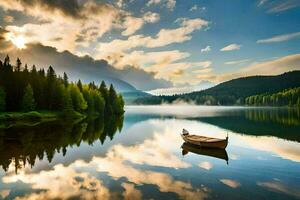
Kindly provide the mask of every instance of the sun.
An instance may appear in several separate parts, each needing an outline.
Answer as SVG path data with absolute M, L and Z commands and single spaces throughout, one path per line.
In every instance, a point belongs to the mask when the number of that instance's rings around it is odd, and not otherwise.
M 26 47 L 26 41 L 24 37 L 22 36 L 17 36 L 13 37 L 10 39 L 13 44 L 19 49 L 25 49 Z

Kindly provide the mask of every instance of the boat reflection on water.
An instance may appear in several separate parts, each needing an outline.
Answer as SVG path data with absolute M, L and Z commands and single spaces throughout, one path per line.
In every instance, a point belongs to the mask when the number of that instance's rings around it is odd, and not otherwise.
M 190 152 L 201 155 L 213 157 L 224 160 L 228 163 L 229 160 L 228 155 L 225 149 L 209 148 L 201 148 L 195 145 L 184 142 L 181 147 L 182 149 L 182 155 L 184 156 L 188 154 Z

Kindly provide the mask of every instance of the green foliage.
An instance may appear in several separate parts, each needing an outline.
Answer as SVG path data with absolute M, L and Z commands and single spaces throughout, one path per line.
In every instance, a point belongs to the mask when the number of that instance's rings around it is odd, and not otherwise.
M 255 106 L 300 106 L 300 87 L 296 87 L 298 88 L 287 89 L 277 93 L 269 94 L 271 93 L 266 93 L 264 94 L 251 96 L 246 98 L 245 101 L 246 105 Z
M 34 99 L 33 90 L 30 84 L 29 83 L 25 89 L 24 95 L 22 101 L 21 107 L 22 111 L 26 112 L 34 110 L 36 106 L 35 100 Z
M 20 59 L 17 59 L 16 66 L 11 66 L 9 56 L 6 57 L 3 63 L 0 60 L 0 89 L 0 110 L 10 112 L 38 110 L 57 111 L 63 111 L 65 115 L 78 115 L 78 113 L 88 113 L 100 115 L 108 114 L 109 115 L 118 115 L 123 113 L 124 103 L 121 96 L 117 94 L 112 85 L 109 92 L 103 80 L 100 87 L 98 88 L 94 82 L 85 85 L 79 80 L 76 84 L 68 81 L 68 77 L 65 72 L 62 77 L 58 76 L 55 71 L 51 66 L 48 68 L 46 74 L 44 69 L 37 70 L 35 65 L 32 66 L 31 70 L 28 70 L 27 65 L 22 69 L 22 63 Z
M 68 87 L 69 92 L 72 100 L 72 104 L 74 109 L 75 110 L 79 112 L 81 112 L 87 109 L 87 103 L 84 98 L 82 94 L 77 86 L 78 85 L 72 84 L 71 83 Z
M 0 112 L 1 112 L 5 111 L 5 107 L 6 103 L 5 101 L 6 95 L 4 90 L 0 87 Z

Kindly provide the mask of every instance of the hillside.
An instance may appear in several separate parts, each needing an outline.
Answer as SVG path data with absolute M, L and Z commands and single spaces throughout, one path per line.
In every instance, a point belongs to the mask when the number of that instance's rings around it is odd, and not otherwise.
M 291 88 L 300 87 L 300 71 L 292 71 L 280 75 L 274 76 L 254 76 L 235 79 L 228 81 L 222 83 L 214 87 L 201 91 L 194 92 L 186 94 L 169 96 L 150 97 L 146 98 L 140 98 L 135 101 L 135 103 L 140 104 L 157 104 L 162 102 L 166 102 L 171 103 L 176 100 L 180 99 L 186 101 L 192 101 L 197 104 L 216 105 L 237 105 L 235 104 L 243 105 L 246 97 L 266 93 L 270 94 L 275 93 Z

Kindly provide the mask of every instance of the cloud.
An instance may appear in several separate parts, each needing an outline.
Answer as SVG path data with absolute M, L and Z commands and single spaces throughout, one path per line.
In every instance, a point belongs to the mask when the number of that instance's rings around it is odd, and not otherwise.
M 143 19 L 130 16 L 129 16 L 125 18 L 125 22 L 123 24 L 125 28 L 126 26 L 126 28 L 122 33 L 123 36 L 127 36 L 131 35 L 141 28 L 142 27 L 144 22 Z
M 192 11 L 190 12 L 198 10 L 203 11 L 207 10 L 206 9 L 206 7 L 197 7 L 199 6 L 195 4 L 195 5 L 191 7 L 189 11 Z
M 259 7 L 265 4 L 268 0 L 259 0 L 258 3 L 258 7 Z
M 300 32 L 294 32 L 296 33 L 292 33 L 280 35 L 265 39 L 258 40 L 257 43 L 272 43 L 286 41 L 297 38 L 298 37 L 300 37 Z
M 173 10 L 175 8 L 176 4 L 176 0 L 149 0 L 146 5 L 148 6 L 161 4 L 161 3 L 167 8 L 171 10 Z
M 206 48 L 201 49 L 201 54 L 203 52 L 207 52 L 211 51 L 211 47 L 209 46 L 204 47 Z
M 3 16 L 5 17 L 3 18 L 6 23 L 10 23 L 14 22 L 14 17 L 10 15 L 5 15 L 7 16 Z
M 142 28 L 145 23 L 152 23 L 156 22 L 158 17 L 157 14 L 148 15 L 147 18 L 133 16 L 131 13 L 115 7 L 114 5 L 107 3 L 92 1 L 84 1 L 72 0 L 67 2 L 55 0 L 53 1 L 46 1 L 38 0 L 30 2 L 26 0 L 12 1 L 5 0 L 0 2 L 0 7 L 1 7 L 7 10 L 13 10 L 23 12 L 25 15 L 35 17 L 36 21 L 33 23 L 28 23 L 18 26 L 17 25 L 5 27 L 10 33 L 10 38 L 18 37 L 21 34 L 27 43 L 37 42 L 47 46 L 51 46 L 56 48 L 60 51 L 68 50 L 77 55 L 83 55 L 90 51 L 95 42 L 106 33 L 112 30 L 121 30 L 121 34 L 125 36 L 131 35 Z M 55 38 L 61 38 L 58 42 Z
M 222 51 L 228 51 L 239 50 L 241 47 L 241 45 L 235 44 L 231 44 L 227 46 L 226 46 L 219 50 Z
M 206 162 L 201 162 L 199 165 L 199 167 L 204 169 L 209 170 L 213 167 L 212 163 L 205 161 Z
M 212 63 L 207 61 L 193 62 L 177 62 L 180 60 L 188 57 L 191 55 L 185 52 L 181 52 L 177 50 L 167 51 L 162 51 L 150 52 L 131 50 L 138 47 L 154 48 L 166 46 L 170 44 L 179 43 L 192 39 L 191 33 L 202 28 L 203 27 L 208 25 L 208 22 L 199 18 L 192 19 L 181 18 L 175 21 L 181 26 L 179 28 L 171 29 L 161 29 L 154 37 L 139 35 L 133 35 L 124 40 L 117 39 L 107 43 L 100 43 L 97 48 L 98 52 L 95 56 L 100 59 L 105 59 L 112 65 L 120 69 L 122 69 L 129 65 L 133 66 L 137 68 L 141 68 L 147 72 L 154 73 L 156 78 L 162 78 L 168 80 L 172 80 L 173 77 L 183 73 L 183 70 L 194 66 L 207 67 Z
M 237 60 L 225 62 L 224 64 L 229 65 L 231 65 L 242 64 L 251 60 L 247 59 L 244 59 L 242 60 Z
M 201 81 L 201 82 L 195 85 L 189 85 L 173 87 L 165 88 L 161 88 L 149 91 L 146 91 L 149 93 L 155 95 L 170 95 L 179 94 L 190 93 L 190 92 L 203 90 L 214 86 L 215 85 L 211 82 L 205 81 Z
M 173 29 L 162 29 L 157 33 L 155 37 L 146 36 L 142 35 L 134 35 L 125 40 L 116 39 L 110 42 L 106 43 L 100 43 L 98 46 L 98 51 L 101 55 L 106 52 L 125 51 L 127 51 L 137 47 L 144 47 L 151 48 L 162 47 L 170 44 L 177 43 L 181 43 L 188 40 L 192 38 L 190 34 L 197 30 L 198 30 L 206 26 L 208 26 L 208 22 L 200 18 L 192 19 L 181 18 L 177 20 L 181 27 Z
M 262 75 L 277 75 L 281 74 L 285 72 L 296 70 L 300 70 L 300 54 L 293 54 L 291 55 L 290 55 L 279 58 L 269 61 L 262 62 L 246 66 L 233 73 L 214 74 L 210 73 L 211 74 L 198 75 L 199 80 L 206 80 L 217 83 L 226 81 L 237 78 L 249 76 Z
M 297 0 L 272 0 L 274 1 L 266 0 L 259 0 L 258 3 L 258 7 L 264 7 L 267 11 L 267 13 L 277 13 L 286 11 L 291 9 L 296 8 L 300 6 L 300 2 Z
M 143 16 L 143 18 L 146 22 L 151 23 L 155 23 L 159 21 L 160 19 L 160 15 L 158 13 L 154 13 L 149 11 L 150 12 L 146 12 Z
M 195 11 L 199 8 L 197 7 L 199 6 L 195 5 L 191 7 L 190 10 L 191 11 Z
M 222 179 L 219 181 L 226 185 L 230 187 L 235 189 L 241 186 L 242 185 L 238 182 L 234 180 L 228 179 Z
M 134 184 L 127 183 L 123 183 L 121 184 L 122 186 L 125 190 L 123 193 L 124 200 L 138 200 L 142 199 L 142 193 L 134 187 Z

